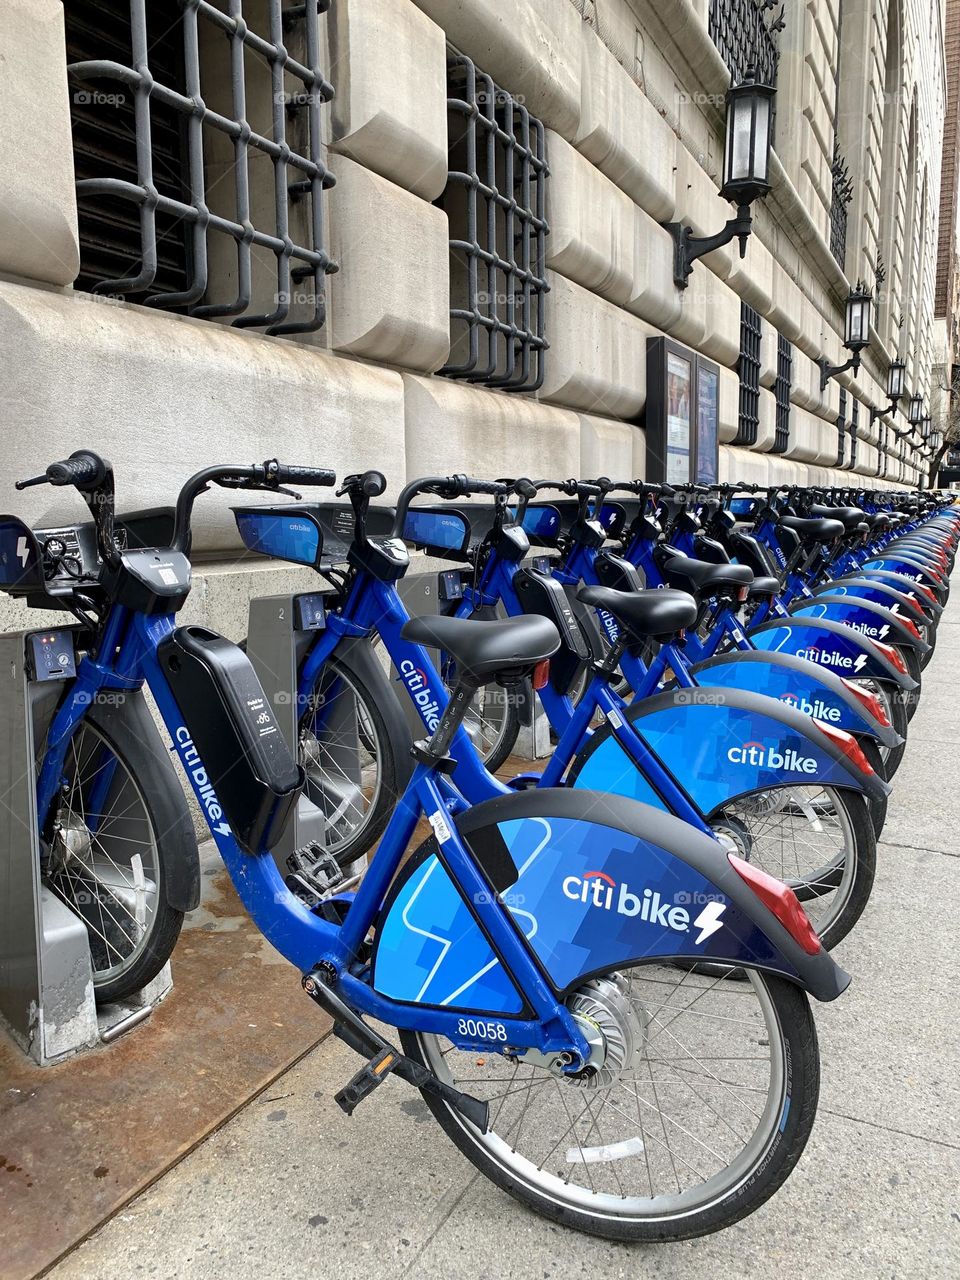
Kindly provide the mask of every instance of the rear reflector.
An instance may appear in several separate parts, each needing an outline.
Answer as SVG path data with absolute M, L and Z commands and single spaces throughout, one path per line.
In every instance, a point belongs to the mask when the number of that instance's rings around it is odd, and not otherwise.
M 893 646 L 874 640 L 872 642 L 895 668 L 903 674 L 907 674 L 907 668 L 906 663 L 899 651 Z
M 861 772 L 871 775 L 875 772 L 870 764 L 856 739 L 849 733 L 814 718 L 814 724 Z
M 535 691 L 540 691 L 547 685 L 550 673 L 550 660 L 546 659 L 537 663 L 533 670 L 532 683 Z
M 842 682 L 846 687 L 874 717 L 881 726 L 890 726 L 891 722 L 887 715 L 882 701 L 878 696 L 857 683 L 841 677 Z
M 750 587 L 746 585 L 738 587 L 737 598 L 738 602 L 744 602 L 748 599 Z
M 796 895 L 790 887 L 759 868 L 729 852 L 728 859 L 732 867 L 785 928 L 790 935 L 808 955 L 817 955 L 821 949 L 820 940 Z
M 920 640 L 921 638 L 920 631 L 914 622 L 898 613 L 898 617 L 901 622 L 916 639 Z

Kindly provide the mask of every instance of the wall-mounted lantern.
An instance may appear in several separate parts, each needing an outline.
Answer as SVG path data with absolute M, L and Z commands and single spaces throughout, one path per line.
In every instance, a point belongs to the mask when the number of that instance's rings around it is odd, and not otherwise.
M 836 375 L 847 370 L 858 371 L 861 360 L 861 351 L 869 344 L 871 335 L 871 321 L 872 293 L 860 281 L 847 297 L 844 332 L 844 347 L 852 352 L 850 360 L 841 365 L 833 366 L 825 356 L 816 360 L 821 372 L 820 391 L 824 390 L 829 380 Z
M 898 411 L 899 402 L 904 393 L 904 385 L 905 363 L 896 359 L 889 365 L 886 392 L 889 402 L 886 407 L 870 407 L 870 418 L 871 426 L 876 419 L 888 415 L 895 417 Z
M 921 393 L 914 393 L 910 399 L 907 412 L 907 420 L 911 426 L 917 426 L 921 421 L 923 417 L 923 399 Z
M 685 288 L 694 263 L 699 258 L 739 237 L 741 259 L 745 256 L 747 239 L 752 227 L 750 204 L 768 193 L 772 113 L 775 87 L 755 81 L 755 71 L 751 66 L 740 83 L 730 88 L 726 95 L 726 128 L 723 181 L 719 196 L 737 205 L 736 216 L 728 221 L 721 231 L 712 236 L 696 237 L 689 226 L 679 222 L 663 223 L 674 240 L 674 281 L 678 288 Z

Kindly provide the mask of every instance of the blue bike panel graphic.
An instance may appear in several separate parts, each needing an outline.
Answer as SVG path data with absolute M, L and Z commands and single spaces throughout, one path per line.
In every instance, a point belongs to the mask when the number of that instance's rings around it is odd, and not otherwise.
M 780 627 L 750 631 L 750 640 L 757 649 L 795 654 L 825 667 L 839 675 L 855 679 L 872 675 L 886 676 L 886 667 L 872 658 L 855 634 L 846 635 L 801 624 L 793 626 L 786 622 Z
M 238 511 L 235 515 L 239 533 L 244 543 L 249 549 L 262 555 L 311 566 L 315 566 L 318 561 L 321 543 L 320 529 L 313 519 L 294 511 L 287 513 L 267 511 L 262 512 Z
M 552 816 L 505 821 L 497 828 L 516 870 L 516 879 L 501 896 L 517 927 L 555 985 L 562 989 L 595 970 L 664 956 L 709 959 L 766 966 L 794 976 L 794 972 L 761 931 L 703 875 L 666 850 L 611 827 Z M 520 998 L 438 858 L 434 855 L 416 869 L 395 899 L 378 935 L 373 989 L 396 1000 L 507 1015 L 521 1011 Z
M 732 653 L 729 660 L 696 669 L 695 678 L 701 687 L 725 686 L 765 694 L 804 714 L 846 731 L 861 733 L 871 728 L 872 717 L 866 713 L 857 711 L 834 689 L 791 668 L 772 662 L 744 662 Z
M 889 643 L 891 628 L 878 614 L 867 609 L 858 608 L 856 604 L 820 603 L 814 601 L 800 608 L 794 609 L 791 616 L 820 618 L 825 617 L 842 624 L 873 640 Z
M 596 970 L 662 956 L 709 958 L 770 966 L 787 973 L 786 963 L 764 935 L 716 886 L 678 857 L 655 845 L 603 825 L 554 817 L 504 822 L 498 827 L 518 874 L 508 894 L 523 898 L 523 910 L 536 927 L 527 933 L 528 943 L 554 983 L 561 990 Z
M 539 506 L 528 506 L 524 513 L 521 526 L 530 538 L 546 539 L 549 545 L 556 538 L 560 531 L 561 517 L 558 508 L 552 505 L 543 505 Z
M 631 724 L 675 778 L 682 779 L 683 786 L 705 816 L 741 794 L 790 784 L 813 785 L 850 785 L 850 773 L 814 740 L 771 718 L 732 705 L 672 705 L 631 720 Z M 641 791 L 649 785 L 630 776 L 639 775 L 612 734 L 597 745 L 575 781 L 575 786 L 631 796 L 665 809 L 664 802 Z M 812 736 L 819 732 L 811 725 Z
M 439 511 L 412 509 L 406 515 L 403 535 L 406 540 L 420 545 L 455 551 L 464 550 L 470 537 L 470 528 L 464 517 L 456 511 Z
M 0 584 L 3 588 L 39 585 L 40 577 L 36 540 L 31 530 L 14 516 L 0 520 Z
M 379 994 L 406 1003 L 418 1003 L 490 1013 L 517 1014 L 522 1010 L 522 999 L 485 938 L 460 893 L 437 856 L 428 857 L 403 885 L 378 933 L 373 989 Z

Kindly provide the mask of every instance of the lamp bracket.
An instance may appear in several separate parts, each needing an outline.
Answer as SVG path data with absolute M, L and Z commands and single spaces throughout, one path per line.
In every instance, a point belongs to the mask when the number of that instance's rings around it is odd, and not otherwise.
M 678 222 L 671 222 L 662 224 L 671 235 L 674 243 L 674 281 L 677 288 L 683 289 L 687 288 L 687 278 L 692 272 L 693 263 L 699 258 L 738 237 L 740 242 L 740 258 L 745 257 L 747 236 L 751 233 L 752 221 L 749 204 L 737 205 L 736 216 L 728 220 L 721 231 L 711 236 L 698 237 L 693 235 L 692 230 L 688 225 Z
M 815 361 L 821 371 L 820 386 L 820 392 L 824 391 L 830 379 L 840 373 L 851 370 L 855 373 L 859 370 L 861 359 L 860 350 L 854 351 L 848 362 L 836 366 L 832 365 L 826 357 L 821 357 Z

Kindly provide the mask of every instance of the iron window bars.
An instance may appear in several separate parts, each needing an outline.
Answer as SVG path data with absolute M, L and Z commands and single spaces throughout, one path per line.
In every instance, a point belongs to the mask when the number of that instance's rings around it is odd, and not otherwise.
M 779 55 L 775 34 L 784 28 L 783 7 L 781 3 L 778 14 L 768 20 L 766 15 L 776 9 L 778 0 L 710 0 L 708 23 L 709 34 L 731 75 L 731 83 L 738 83 L 745 78 L 748 68 L 753 66 L 757 82 L 776 86 Z
M 851 445 L 850 452 L 850 469 L 856 469 L 857 459 L 859 402 L 855 397 L 851 397 L 852 402 L 851 409 L 851 415 L 849 433 Z
M 847 393 L 844 388 L 840 388 L 839 395 L 839 411 L 837 420 L 838 442 L 837 467 L 842 469 L 845 459 L 846 414 L 847 408 Z
M 835 149 L 831 166 L 832 184 L 830 214 L 830 247 L 831 253 L 841 270 L 845 270 L 846 239 L 848 216 L 848 208 L 853 196 L 853 185 L 846 163 L 839 150 Z
M 761 359 L 762 320 L 759 312 L 745 302 L 741 302 L 740 349 L 738 368 L 740 382 L 737 436 L 732 440 L 733 445 L 752 446 L 758 439 Z
M 790 395 L 792 383 L 793 345 L 778 331 L 777 364 L 777 372 L 774 385 L 775 403 L 775 440 L 771 452 L 779 454 L 786 451 L 789 441 L 790 415 Z
M 447 71 L 448 83 L 449 164 L 447 187 L 436 203 L 447 212 L 451 230 L 451 330 L 453 358 L 439 373 L 503 391 L 535 391 L 542 385 L 544 373 L 544 303 L 548 287 L 545 276 L 545 190 L 547 175 L 543 124 L 464 56 L 448 49 Z
M 67 1 L 68 33 L 72 33 L 69 73 L 74 86 L 74 124 L 78 157 L 77 195 L 87 234 L 81 245 L 81 280 L 91 292 L 132 297 L 153 306 L 207 318 L 232 317 L 234 326 L 264 328 L 268 334 L 289 334 L 320 329 L 325 319 L 324 276 L 337 269 L 325 250 L 322 191 L 335 183 L 321 155 L 321 107 L 334 93 L 319 67 L 319 16 L 330 0 L 286 6 L 279 0 L 266 0 L 268 36 L 255 33 L 242 16 L 241 0 L 221 0 L 225 12 L 207 0 L 130 0 L 105 11 L 103 4 Z M 201 94 L 201 23 L 205 35 L 224 34 L 228 53 L 231 112 L 228 116 L 207 106 Z M 227 136 L 233 143 L 234 218 L 214 212 L 207 201 L 217 184 L 210 184 L 204 162 L 205 140 L 211 130 Z M 232 238 L 236 245 L 235 296 L 218 296 L 209 273 L 208 236 L 212 231 Z M 274 226 L 254 225 L 251 196 L 251 157 L 260 153 L 272 162 Z M 272 311 L 248 315 L 253 293 L 252 260 L 259 248 L 276 258 L 276 292 Z M 248 81 L 262 82 L 265 69 L 271 89 L 270 136 L 253 128 L 248 119 Z M 123 88 L 114 98 L 133 98 L 132 113 L 112 117 L 105 123 L 76 108 L 89 106 L 104 85 Z M 302 244 L 291 236 L 291 207 L 300 204 L 304 211 Z M 305 53 L 303 62 L 292 55 L 286 41 L 293 30 Z M 130 218 L 130 204 L 138 210 L 138 227 Z M 88 55 L 72 60 L 79 45 Z M 289 318 L 293 302 L 301 318 Z M 292 147 L 290 134 L 305 144 Z

